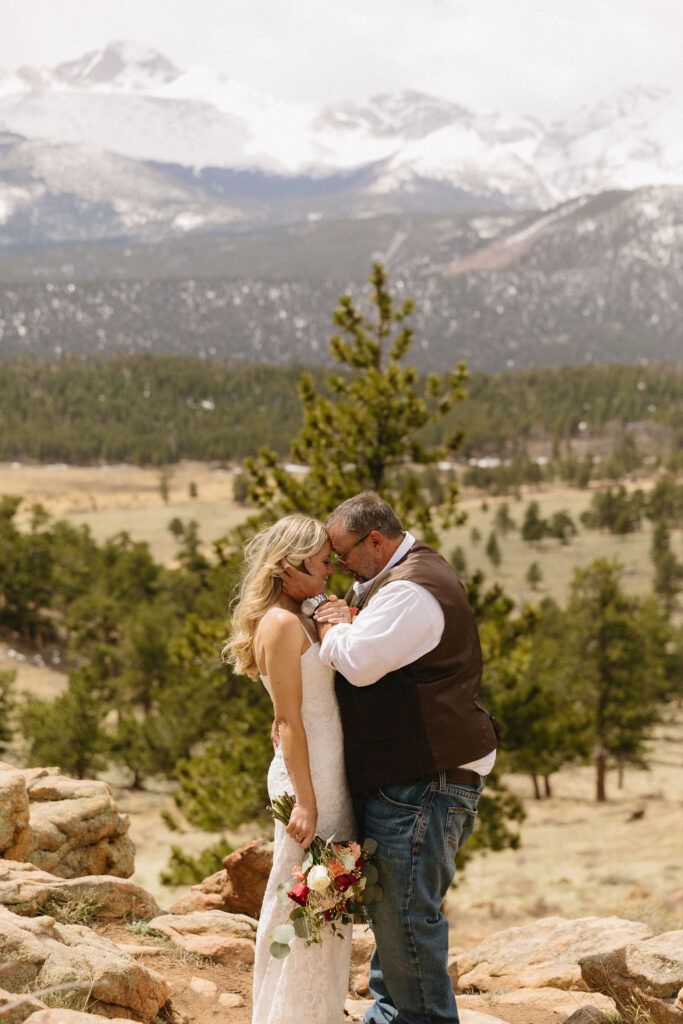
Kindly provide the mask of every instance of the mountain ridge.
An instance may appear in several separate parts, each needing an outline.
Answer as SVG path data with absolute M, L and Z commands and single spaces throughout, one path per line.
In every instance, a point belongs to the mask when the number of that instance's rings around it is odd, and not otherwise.
M 410 90 L 321 107 L 290 103 L 257 92 L 223 73 L 200 68 L 180 69 L 155 49 L 121 41 L 50 69 L 25 68 L 0 76 L 0 130 L 49 147 L 86 146 L 137 162 L 143 175 L 150 164 L 169 169 L 171 194 L 175 177 L 204 179 L 242 175 L 279 197 L 263 212 L 246 208 L 235 217 L 241 225 L 295 221 L 310 216 L 366 216 L 400 211 L 473 208 L 548 209 L 583 194 L 650 186 L 683 184 L 683 148 L 676 128 L 683 120 L 681 97 L 661 89 L 636 88 L 579 108 L 561 122 L 545 123 L 537 117 L 473 111 L 455 102 Z M 215 190 L 204 213 L 192 208 L 178 224 L 171 217 L 167 230 L 192 230 L 236 220 L 233 212 L 220 211 Z M 9 196 L 6 169 L 0 169 L 0 229 L 14 210 L 28 204 L 16 190 Z M 337 199 L 320 208 L 315 203 L 323 185 L 338 181 Z M 138 225 L 147 217 L 161 231 L 166 219 L 143 208 L 131 215 Z M 169 201 L 160 183 L 159 208 Z M 52 206 L 59 203 L 58 193 L 51 195 Z M 44 241 L 68 240 L 48 235 Z
M 373 260 L 384 261 L 396 299 L 411 295 L 416 301 L 414 359 L 421 369 L 441 371 L 464 358 L 472 369 L 492 371 L 545 365 L 682 360 L 683 187 L 613 192 L 562 204 L 552 211 L 404 214 L 354 220 L 301 222 L 252 231 L 183 235 L 146 244 L 87 244 L 0 253 L 0 346 L 4 355 L 31 353 L 42 358 L 98 352 L 197 354 L 200 358 L 282 364 L 326 362 L 332 314 L 340 293 L 349 292 L 363 302 L 364 280 Z

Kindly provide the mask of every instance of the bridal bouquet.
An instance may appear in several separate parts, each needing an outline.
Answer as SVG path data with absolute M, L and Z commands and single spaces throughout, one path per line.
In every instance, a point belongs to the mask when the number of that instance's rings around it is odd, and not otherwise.
M 291 871 L 296 883 L 284 881 L 278 886 L 277 897 L 286 906 L 294 905 L 289 916 L 290 923 L 275 927 L 269 952 L 276 958 L 284 958 L 290 951 L 290 941 L 295 937 L 303 939 L 306 946 L 322 942 L 323 932 L 329 927 L 332 933 L 342 935 L 338 926 L 358 921 L 367 923 L 370 918 L 368 910 L 369 905 L 382 899 L 382 889 L 378 883 L 379 873 L 374 856 L 378 847 L 375 839 L 367 838 L 362 843 L 325 841 L 316 835 L 307 851 L 300 866 L 295 866 Z M 293 795 L 285 794 L 272 801 L 271 811 L 275 819 L 287 825 L 295 802 Z

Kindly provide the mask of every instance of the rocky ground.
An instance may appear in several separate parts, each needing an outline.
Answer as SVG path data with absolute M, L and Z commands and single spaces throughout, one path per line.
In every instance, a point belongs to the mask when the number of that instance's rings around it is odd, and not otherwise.
M 5 1024 L 90 1024 L 111 1018 L 147 1024 L 249 1024 L 256 912 L 267 874 L 271 845 L 261 839 L 226 857 L 223 869 L 183 895 L 168 912 L 162 911 L 155 898 L 133 879 L 126 820 L 104 783 L 66 779 L 55 769 L 20 770 L 0 762 L 0 1020 Z M 487 911 L 488 931 L 482 941 L 473 935 L 473 907 L 464 888 L 447 901 L 451 921 L 459 900 L 463 908 L 462 923 L 450 933 L 466 940 L 452 945 L 448 963 L 464 1024 L 544 1024 L 548 1022 L 588 1024 L 586 1007 L 604 1014 L 603 1024 L 619 1015 L 630 1024 L 683 1024 L 683 892 L 670 886 L 660 904 L 664 916 L 644 920 L 633 914 L 558 914 L 537 905 L 524 915 L 512 898 L 505 913 L 518 918 L 511 928 Z M 359 1020 L 368 1004 L 367 977 L 372 938 L 365 929 L 356 928 L 346 1020 Z M 658 806 L 674 847 L 666 847 L 664 829 L 658 839 L 668 858 L 680 839 L 680 790 L 650 798 L 669 803 Z M 620 850 L 622 824 L 641 822 L 644 815 L 626 816 L 617 800 L 615 808 L 602 808 L 606 832 Z M 600 841 L 594 830 L 586 837 L 595 847 Z M 548 870 L 542 884 L 552 889 L 553 881 Z M 68 1009 L 46 1009 L 43 999 Z M 650 896 L 657 905 L 660 891 L 653 887 Z M 565 840 L 567 860 L 573 844 Z

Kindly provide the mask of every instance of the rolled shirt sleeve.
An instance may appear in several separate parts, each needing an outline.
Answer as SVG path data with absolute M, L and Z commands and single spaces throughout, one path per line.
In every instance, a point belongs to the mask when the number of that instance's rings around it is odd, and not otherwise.
M 415 661 L 436 647 L 443 633 L 445 622 L 443 612 L 436 598 L 422 586 L 406 580 L 397 580 L 387 584 L 374 595 L 353 622 L 337 624 L 327 631 L 320 648 L 320 657 L 322 662 L 340 672 L 353 686 L 370 686 L 388 673 Z

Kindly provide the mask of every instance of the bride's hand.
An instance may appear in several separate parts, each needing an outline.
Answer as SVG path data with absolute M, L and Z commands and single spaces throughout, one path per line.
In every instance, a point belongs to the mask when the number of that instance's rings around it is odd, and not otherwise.
M 310 845 L 315 835 L 317 820 L 317 809 L 313 806 L 299 804 L 295 802 L 286 831 L 303 849 L 307 849 Z

